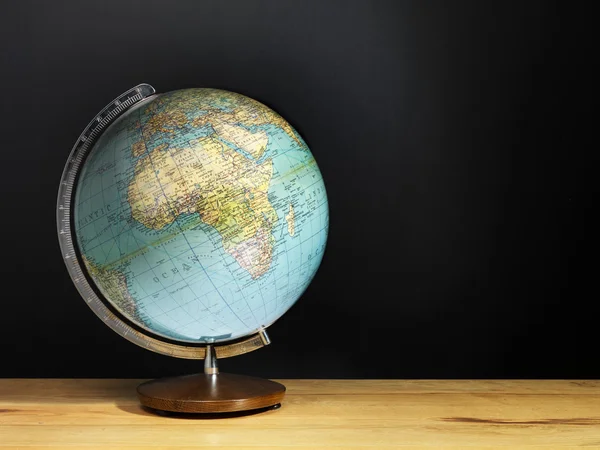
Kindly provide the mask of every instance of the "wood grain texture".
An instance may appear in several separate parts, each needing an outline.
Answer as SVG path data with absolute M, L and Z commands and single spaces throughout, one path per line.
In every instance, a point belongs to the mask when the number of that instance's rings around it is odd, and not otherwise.
M 0 448 L 59 449 L 79 448 L 88 450 L 104 448 L 125 449 L 159 448 L 164 449 L 186 449 L 209 447 L 244 449 L 271 448 L 355 449 L 364 448 L 442 448 L 451 449 L 508 447 L 518 449 L 538 447 L 553 448 L 600 447 L 600 381 L 502 380 L 481 381 L 383 380 L 283 380 L 288 390 L 281 409 L 260 414 L 226 419 L 200 419 L 157 416 L 143 409 L 136 398 L 136 387 L 142 380 L 62 380 L 0 379 Z

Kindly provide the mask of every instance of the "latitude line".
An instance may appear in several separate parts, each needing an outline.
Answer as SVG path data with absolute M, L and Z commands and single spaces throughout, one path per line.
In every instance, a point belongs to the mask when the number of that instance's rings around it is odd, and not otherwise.
M 197 256 L 191 247 L 188 240 L 183 234 L 180 224 L 177 221 L 176 217 L 175 220 L 180 231 L 187 243 L 190 250 L 194 256 L 198 261 L 201 268 L 215 289 L 216 289 L 214 284 L 208 275 L 206 271 L 200 262 Z M 143 130 L 140 130 L 144 144 L 145 151 L 147 155 L 146 156 L 150 162 L 153 168 L 154 173 L 156 174 L 156 170 L 153 163 L 151 158 L 147 147 L 146 140 L 143 136 Z M 206 304 L 201 300 L 200 296 L 194 296 L 203 307 L 206 311 L 210 312 L 210 308 L 208 308 Z M 163 290 L 170 295 L 169 288 L 173 286 L 165 287 L 159 277 L 159 282 L 163 289 L 157 291 L 157 293 Z M 169 260 L 174 267 L 176 267 L 173 261 L 171 256 L 167 250 L 163 245 L 163 250 Z M 142 256 L 143 256 L 148 266 L 156 278 L 156 274 L 145 256 L 145 255 L 142 251 Z M 221 323 L 223 327 L 227 328 L 227 324 L 219 317 L 213 314 L 210 315 L 215 317 Z M 179 272 L 177 272 L 186 285 L 190 290 L 190 291 L 194 292 L 189 285 L 189 284 Z M 147 206 L 144 201 L 142 196 L 141 200 L 145 211 L 149 211 L 148 210 Z M 164 195 L 166 200 L 168 200 L 163 190 L 159 180 L 157 178 L 157 181 Z M 139 190 L 138 180 L 135 179 L 135 173 L 133 179 L 134 179 Z M 216 331 L 211 326 L 207 324 L 206 326 L 213 331 Z M 181 252 L 176 258 L 184 254 L 186 252 Z M 142 275 L 143 273 L 147 273 L 147 270 L 137 275 L 138 276 Z M 201 324 L 197 319 L 193 319 L 197 322 L 195 323 Z M 133 236 L 136 241 L 139 242 L 137 238 Z M 138 112 L 138 118 L 141 113 L 142 112 Z M 177 303 L 180 308 L 182 306 Z M 165 312 L 159 307 L 163 313 Z M 169 207 L 170 209 L 170 205 L 166 205 Z M 202 321 L 204 322 L 205 317 Z M 219 295 L 221 293 L 217 292 Z M 140 123 L 141 125 L 141 118 Z
M 205 274 L 212 286 L 216 289 L 216 287 L 191 245 L 180 224 L 179 225 L 178 217 L 173 209 L 161 183 L 157 172 L 147 147 L 145 140 L 144 141 L 144 148 L 148 159 L 153 169 L 156 180 L 161 190 L 171 214 L 173 216 L 174 222 L 180 230 L 181 235 L 186 242 L 192 253 L 198 262 L 202 270 Z M 221 299 L 228 307 L 237 319 L 247 328 L 248 326 L 237 314 L 231 307 L 218 290 L 217 293 Z M 140 125 L 143 130 L 143 125 L 140 120 Z
M 236 277 L 232 277 L 244 301 L 245 302 L 248 309 L 251 313 L 254 318 L 254 319 L 258 327 L 258 321 L 243 292 L 239 285 L 238 281 Z M 172 155 L 173 154 L 169 153 L 169 157 L 171 158 L 177 169 L 182 180 L 183 178 L 184 180 L 183 174 L 182 176 L 181 170 L 176 160 Z M 194 156 L 201 165 L 202 163 L 198 156 L 194 151 L 194 150 L 190 148 L 191 151 Z M 211 238 L 208 234 L 208 238 L 215 247 L 214 241 Z M 221 297 L 228 306 L 229 306 L 222 296 Z M 166 149 L 168 152 L 172 149 L 168 148 Z M 242 320 L 242 322 L 247 328 L 247 323 L 246 325 Z M 201 216 L 197 211 L 197 213 L 201 218 Z M 216 287 L 213 283 L 213 288 L 214 286 L 216 290 Z M 230 306 L 230 308 L 233 313 L 233 310 Z M 213 129 L 213 134 L 214 132 L 214 127 Z M 187 239 L 186 237 L 186 241 L 187 243 Z M 222 244 L 221 247 L 223 247 Z M 187 185 L 186 188 L 187 190 Z M 191 245 L 190 248 L 191 250 Z M 263 302 L 264 304 L 264 299 Z

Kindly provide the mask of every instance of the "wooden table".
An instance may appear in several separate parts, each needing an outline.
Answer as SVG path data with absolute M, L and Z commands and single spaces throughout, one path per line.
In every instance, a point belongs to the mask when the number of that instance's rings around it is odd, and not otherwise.
M 600 448 L 600 381 L 496 381 L 330 380 L 282 380 L 289 390 L 281 409 L 256 415 L 224 419 L 177 418 L 158 416 L 141 409 L 135 395 L 135 387 L 141 380 L 49 379 L 0 379 L 0 448 L 79 449 L 103 448 L 136 449 L 150 448 L 173 449 L 208 447 L 260 449 L 284 447 L 334 449 L 373 448 L 486 448 L 504 446 L 523 448 L 542 446 L 553 449 L 585 445 L 591 448 Z

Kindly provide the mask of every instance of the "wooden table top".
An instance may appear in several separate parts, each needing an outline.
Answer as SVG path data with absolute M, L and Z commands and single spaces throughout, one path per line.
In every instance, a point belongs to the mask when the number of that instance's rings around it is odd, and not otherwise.
M 591 448 L 600 448 L 600 381 L 474 380 L 279 380 L 287 386 L 288 391 L 281 409 L 260 414 L 226 419 L 210 419 L 162 417 L 143 410 L 138 404 L 135 388 L 140 380 L 59 379 L 0 379 L 0 448 L 77 449 L 89 450 L 94 448 L 141 449 L 146 448 L 177 449 L 208 447 L 246 449 L 287 448 L 355 449 L 362 448 L 445 448 L 452 449 L 501 447 L 520 448 L 536 447 L 561 448 L 585 445 Z

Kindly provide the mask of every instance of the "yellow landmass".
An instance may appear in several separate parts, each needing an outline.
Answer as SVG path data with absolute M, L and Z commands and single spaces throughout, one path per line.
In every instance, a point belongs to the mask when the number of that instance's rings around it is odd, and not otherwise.
M 83 262 L 92 278 L 100 289 L 103 295 L 121 311 L 126 314 L 129 318 L 140 320 L 134 300 L 130 295 L 128 290 L 126 278 L 122 273 L 116 270 L 102 268 L 93 263 L 86 257 L 82 256 Z
M 243 102 L 245 103 L 233 111 L 234 122 L 240 123 L 248 127 L 269 124 L 279 127 L 295 141 L 301 148 L 305 146 L 289 123 L 278 114 L 264 105 L 250 98 L 245 97 L 243 98 L 248 100 Z
M 146 150 L 146 148 L 143 140 L 139 140 L 133 144 L 131 149 L 132 151 L 133 157 L 139 157 L 143 155 Z
M 288 231 L 289 235 L 293 237 L 295 233 L 295 214 L 294 209 L 292 204 L 290 202 L 289 207 L 289 213 L 285 215 L 285 217 L 288 227 Z
M 224 247 L 254 279 L 264 274 L 271 264 L 274 241 L 272 230 L 277 220 L 277 216 L 267 197 L 267 192 L 273 173 L 272 161 L 269 159 L 259 164 L 245 157 L 219 141 L 215 135 L 189 142 L 189 147 L 171 149 L 157 148 L 136 164 L 134 176 L 129 186 L 128 197 L 134 219 L 149 228 L 160 229 L 174 222 L 180 214 L 198 212 L 204 222 L 216 229 L 222 237 Z
M 251 132 L 242 127 L 233 125 L 229 123 L 217 119 L 212 121 L 213 128 L 220 137 L 234 144 L 251 155 L 254 159 L 259 159 L 266 149 L 268 142 L 268 137 L 265 131 L 261 130 L 254 133 Z
M 154 113 L 146 123 L 143 128 L 142 135 L 145 140 L 150 140 L 155 133 L 162 132 L 168 132 L 173 134 L 180 128 L 187 124 L 188 120 L 184 112 L 174 108 L 173 110 Z
M 234 125 L 238 124 L 246 127 L 259 126 L 269 124 L 279 127 L 287 134 L 301 147 L 306 146 L 293 128 L 285 119 L 265 105 L 255 100 L 240 94 L 214 89 L 188 89 L 174 92 L 151 103 L 146 109 L 145 113 L 164 114 L 168 116 L 180 114 L 181 110 L 190 111 L 204 111 L 205 113 L 194 120 L 191 125 L 199 127 L 211 122 L 214 127 L 214 122 L 224 122 Z M 162 113 L 154 113 L 160 109 Z M 228 108 L 225 111 L 219 107 Z

